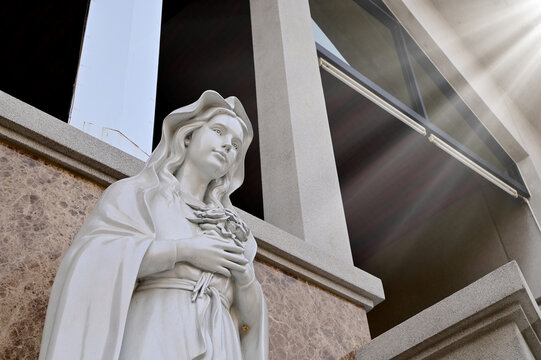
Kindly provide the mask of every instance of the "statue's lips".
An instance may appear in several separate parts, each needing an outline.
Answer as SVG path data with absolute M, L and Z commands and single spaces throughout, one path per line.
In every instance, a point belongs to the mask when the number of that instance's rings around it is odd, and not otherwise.
M 222 161 L 227 162 L 227 157 L 225 153 L 217 150 L 213 150 L 213 153 L 217 154 L 217 157 L 221 159 Z

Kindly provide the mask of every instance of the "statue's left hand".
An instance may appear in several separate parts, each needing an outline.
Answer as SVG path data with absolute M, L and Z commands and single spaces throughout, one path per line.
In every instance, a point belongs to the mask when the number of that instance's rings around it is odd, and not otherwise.
M 242 270 L 230 269 L 230 272 L 233 279 L 236 285 L 240 287 L 246 286 L 251 283 L 255 279 L 255 275 L 253 265 L 250 263 L 246 263 L 248 264 L 241 265 L 243 269 Z

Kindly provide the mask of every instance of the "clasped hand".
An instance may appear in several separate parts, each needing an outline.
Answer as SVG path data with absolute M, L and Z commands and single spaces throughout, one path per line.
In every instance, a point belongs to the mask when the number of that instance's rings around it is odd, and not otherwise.
M 244 255 L 244 249 L 240 246 L 236 245 L 232 240 L 223 238 L 213 231 L 206 231 L 201 235 L 186 239 L 180 240 L 177 244 L 177 254 L 179 254 L 179 261 L 185 261 L 200 269 L 212 273 L 216 273 L 228 277 L 232 277 L 239 286 L 249 283 L 253 277 L 253 270 L 248 261 Z

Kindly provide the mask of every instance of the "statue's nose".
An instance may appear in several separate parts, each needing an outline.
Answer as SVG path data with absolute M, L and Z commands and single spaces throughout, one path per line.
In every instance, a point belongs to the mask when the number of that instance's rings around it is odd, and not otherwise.
M 228 143 L 226 143 L 221 146 L 228 152 L 231 150 L 232 146 L 232 144 Z

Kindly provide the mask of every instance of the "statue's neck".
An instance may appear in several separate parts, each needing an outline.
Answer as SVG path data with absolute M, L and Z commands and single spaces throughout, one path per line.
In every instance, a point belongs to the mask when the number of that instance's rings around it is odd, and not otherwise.
M 175 176 L 179 182 L 181 191 L 194 199 L 204 203 L 204 201 L 208 185 L 210 183 L 210 179 L 204 177 L 198 169 L 191 163 L 185 161 L 175 173 Z

